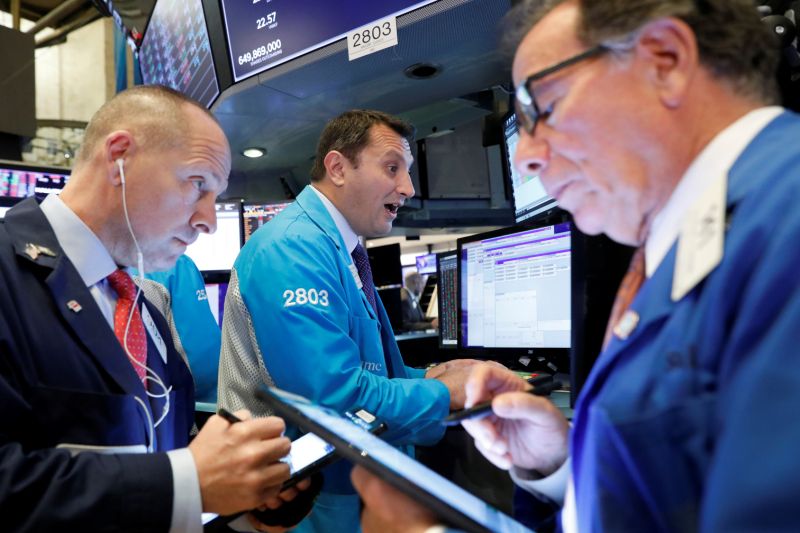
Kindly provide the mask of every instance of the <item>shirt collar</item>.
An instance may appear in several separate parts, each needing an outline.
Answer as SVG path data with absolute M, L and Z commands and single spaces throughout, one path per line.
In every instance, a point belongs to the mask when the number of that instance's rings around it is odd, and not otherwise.
M 701 152 L 688 168 L 663 208 L 654 218 L 645 245 L 645 255 L 646 277 L 651 277 L 672 247 L 679 235 L 682 221 L 696 199 L 702 195 L 708 185 L 727 173 L 746 147 L 765 126 L 783 112 L 783 108 L 776 106 L 768 106 L 751 111 L 720 132 Z
M 101 241 L 79 217 L 55 194 L 50 194 L 45 198 L 40 207 L 53 230 L 60 246 L 66 256 L 75 267 L 87 287 L 90 287 L 101 281 L 118 268 L 110 254 Z
M 348 252 L 352 254 L 353 251 L 359 242 L 359 238 L 343 215 L 325 195 L 312 185 L 310 187 L 317 195 L 332 218 L 338 230 L 342 237 Z

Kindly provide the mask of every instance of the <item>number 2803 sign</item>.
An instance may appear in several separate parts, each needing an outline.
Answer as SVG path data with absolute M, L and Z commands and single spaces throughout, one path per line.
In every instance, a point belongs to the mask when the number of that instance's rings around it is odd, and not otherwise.
M 398 44 L 396 20 L 396 16 L 391 16 L 358 28 L 349 33 L 347 37 L 348 45 L 348 56 L 350 61 L 393 46 Z

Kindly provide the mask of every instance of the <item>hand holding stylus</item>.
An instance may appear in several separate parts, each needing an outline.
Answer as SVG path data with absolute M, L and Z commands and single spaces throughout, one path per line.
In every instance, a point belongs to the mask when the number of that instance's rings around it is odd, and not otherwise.
M 555 405 L 547 399 L 537 395 L 535 389 L 544 390 L 557 385 L 538 385 L 531 394 L 531 384 L 511 371 L 489 365 L 475 365 L 466 383 L 466 406 L 470 408 L 484 402 L 490 402 L 491 411 L 485 410 L 483 418 L 463 420 L 462 425 L 475 440 L 476 448 L 494 464 L 500 468 L 509 469 L 513 466 L 536 471 L 545 476 L 555 471 L 566 460 L 569 428 L 568 422 Z

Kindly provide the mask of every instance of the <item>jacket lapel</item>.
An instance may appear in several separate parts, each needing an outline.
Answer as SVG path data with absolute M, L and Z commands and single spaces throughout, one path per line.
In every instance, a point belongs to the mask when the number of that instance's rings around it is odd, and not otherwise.
M 334 243 L 345 265 L 353 272 L 357 275 L 351 255 L 347 250 L 342 237 L 335 223 L 325 207 L 314 191 L 308 185 L 296 198 L 297 205 L 306 213 L 313 223 L 319 227 Z M 364 290 L 358 290 L 362 302 L 370 316 L 374 319 L 378 320 L 375 311 L 366 296 Z
M 651 327 L 670 314 L 677 302 L 671 301 L 671 295 L 677 247 L 676 241 L 652 277 L 645 282 L 629 308 L 639 314 L 639 321 L 636 327 L 625 341 L 614 336 L 605 351 L 601 353 L 585 386 L 585 397 L 591 397 L 593 388 L 601 386 L 607 374 L 626 347 L 633 343 Z M 751 157 L 761 152 L 764 146 L 780 146 L 785 137 L 784 127 L 793 124 L 792 114 L 783 113 L 766 126 L 754 139 L 737 159 L 729 171 L 728 178 L 726 207 L 727 211 L 727 226 L 730 224 L 736 205 L 747 196 L 748 191 L 758 183 L 750 177 L 763 173 L 760 157 Z
M 7 230 L 12 239 L 14 248 L 22 263 L 32 269 L 42 269 L 44 280 L 50 291 L 55 305 L 65 322 L 84 346 L 97 365 L 104 369 L 125 392 L 144 394 L 144 389 L 113 331 L 106 321 L 80 276 L 72 264 L 63 253 L 49 224 L 35 201 L 31 199 L 21 203 L 7 219 Z

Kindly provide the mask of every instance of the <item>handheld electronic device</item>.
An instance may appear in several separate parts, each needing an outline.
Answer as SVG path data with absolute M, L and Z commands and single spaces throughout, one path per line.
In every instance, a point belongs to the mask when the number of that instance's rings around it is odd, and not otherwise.
M 283 483 L 282 490 L 289 488 L 335 461 L 339 458 L 334 453 L 334 446 L 314 434 L 309 432 L 292 441 L 289 454 L 281 460 L 290 466 L 290 478 Z M 373 415 L 365 410 L 359 408 L 345 412 L 345 416 L 354 424 L 365 430 L 377 435 L 386 430 L 387 426 Z M 225 409 L 220 407 L 217 413 L 231 423 L 241 422 L 240 419 Z
M 479 403 L 472 407 L 452 412 L 449 416 L 442 420 L 442 424 L 448 426 L 455 426 L 468 419 L 478 419 L 483 418 L 492 414 L 492 400 Z M 544 396 L 548 395 L 553 391 L 561 388 L 563 384 L 559 381 L 550 381 L 548 382 L 523 392 L 538 396 Z
M 304 398 L 272 387 L 263 386 L 254 393 L 288 422 L 305 428 L 324 439 L 335 447 L 335 453 L 367 469 L 431 510 L 447 523 L 472 533 L 530 533 L 529 529 L 475 496 L 421 464 L 390 444 L 349 422 L 347 418 L 332 410 L 311 402 Z

